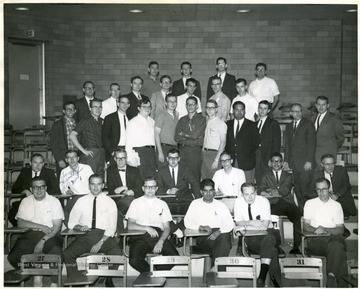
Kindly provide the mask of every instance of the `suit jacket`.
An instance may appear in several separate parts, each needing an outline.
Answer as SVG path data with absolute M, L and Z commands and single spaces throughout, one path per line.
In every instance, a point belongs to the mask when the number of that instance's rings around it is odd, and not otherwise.
M 261 134 L 260 132 L 261 153 L 261 157 L 263 164 L 267 166 L 269 159 L 270 161 L 271 155 L 275 152 L 280 152 L 281 140 L 281 130 L 279 125 L 277 121 L 269 117 L 267 117 L 265 121 L 262 125 Z M 257 121 L 255 126 L 258 126 L 259 121 Z
M 134 192 L 134 197 L 137 198 L 142 196 L 143 194 L 142 188 L 143 182 L 138 168 L 127 165 L 125 174 L 126 178 L 126 184 L 129 190 L 133 190 Z M 115 195 L 115 189 L 119 187 L 123 186 L 117 167 L 117 165 L 113 165 L 108 168 L 107 173 L 107 185 L 109 192 L 110 195 Z
M 277 184 L 275 175 L 274 175 L 273 171 L 269 168 L 265 173 L 262 178 L 262 180 L 261 184 L 258 189 L 258 193 L 259 195 L 262 191 L 266 191 L 268 189 L 277 189 L 281 198 L 282 198 L 287 201 L 293 203 L 292 199 L 291 190 L 293 186 L 292 176 L 293 175 L 285 171 L 282 171 L 279 181 L 279 184 Z M 270 198 L 269 200 L 271 204 L 278 202 L 278 198 Z
M 340 195 L 337 200 L 342 206 L 345 216 L 356 215 L 357 211 L 354 200 L 352 194 L 352 187 L 350 183 L 348 174 L 346 168 L 341 166 L 335 166 L 333 171 L 332 182 L 333 192 Z M 319 170 L 315 172 L 311 188 L 315 188 L 315 181 L 320 177 L 325 177 L 324 170 Z M 314 191 L 313 196 L 315 197 L 317 196 Z
M 340 119 L 333 114 L 329 112 L 327 112 L 320 125 L 316 133 L 316 147 L 315 160 L 319 165 L 321 161 L 321 156 L 326 153 L 330 153 L 336 158 L 337 154 L 337 150 L 341 147 L 344 141 L 344 137 L 342 124 Z M 314 125 L 318 115 L 312 116 L 313 125 Z
M 121 126 L 120 128 L 120 123 L 118 115 L 118 114 L 117 110 L 116 112 L 112 113 L 105 117 L 105 119 L 103 123 L 101 134 L 102 144 L 104 147 L 106 151 L 106 162 L 107 160 L 108 162 L 111 157 L 111 153 L 114 151 L 118 144 L 120 139 L 120 134 L 123 132 L 120 132 Z
M 174 187 L 178 188 L 177 197 L 181 199 L 193 199 L 191 191 L 195 198 L 201 198 L 200 190 L 200 186 L 198 182 L 191 173 L 189 169 L 186 165 L 179 163 L 177 182 L 176 187 L 171 175 L 170 170 L 168 165 L 161 167 L 158 171 L 157 176 L 158 186 L 159 188 L 157 194 L 162 195 L 166 194 L 167 190 Z M 189 185 L 191 186 L 191 190 L 189 189 Z
M 180 79 L 175 81 L 174 80 L 172 87 L 172 94 L 176 96 L 182 95 L 182 94 L 186 93 L 186 88 L 184 87 L 183 78 Z M 194 91 L 194 95 L 198 96 L 201 100 L 201 89 L 200 82 L 198 81 L 196 81 L 196 90 Z
M 285 130 L 284 134 L 285 154 L 285 161 L 289 163 L 289 167 L 300 172 L 304 170 L 304 166 L 305 162 L 311 162 L 313 168 L 315 168 L 315 159 L 316 139 L 316 135 L 314 125 L 312 122 L 305 118 L 302 118 L 298 124 L 294 135 L 293 130 L 293 122 L 287 124 Z
M 155 119 L 155 115 L 159 114 L 160 111 L 162 111 L 166 110 L 166 104 L 163 95 L 161 91 L 157 91 L 152 94 L 150 99 L 152 107 L 150 117 L 151 115 L 151 118 Z
M 76 122 L 77 124 L 80 120 L 88 118 L 91 116 L 88 103 L 85 97 L 83 97 L 81 98 L 76 100 L 76 112 L 74 117 L 75 117 Z
M 236 81 L 235 76 L 230 74 L 226 73 L 223 84 L 222 85 L 222 92 L 227 96 L 228 96 L 231 101 L 237 96 L 236 85 Z M 216 74 L 212 76 L 211 76 L 208 81 L 207 92 L 207 99 L 209 99 L 213 94 L 214 96 L 214 92 L 211 86 L 212 80 L 213 77 L 218 75 Z
M 234 139 L 234 119 L 227 122 L 226 150 L 230 153 L 232 158 L 238 162 L 239 168 L 246 171 L 251 170 L 255 168 L 256 159 L 256 155 L 255 153 L 260 143 L 260 137 L 255 123 L 245 118 L 244 117 L 244 121 L 239 132 Z
M 137 106 L 138 104 L 138 100 L 136 96 L 133 92 L 131 92 L 125 96 L 129 99 L 130 105 L 127 111 L 127 116 L 129 120 L 129 121 L 138 114 L 138 110 Z M 143 99 L 149 98 L 147 96 L 140 94 L 142 98 Z
M 31 167 L 26 167 L 21 170 L 21 171 L 12 188 L 12 193 L 14 194 L 18 194 L 22 192 L 22 191 L 26 189 L 30 189 L 31 185 L 32 175 L 32 171 Z M 51 169 L 46 168 L 42 168 L 40 172 L 40 177 L 44 178 L 46 182 L 48 194 L 53 195 L 59 195 L 61 194 L 59 186 L 59 182 L 55 175 L 55 172 Z
M 50 142 L 50 147 L 56 161 L 58 162 L 65 159 L 65 154 L 68 149 L 67 137 L 66 126 L 66 121 L 64 117 L 54 122 L 51 129 Z

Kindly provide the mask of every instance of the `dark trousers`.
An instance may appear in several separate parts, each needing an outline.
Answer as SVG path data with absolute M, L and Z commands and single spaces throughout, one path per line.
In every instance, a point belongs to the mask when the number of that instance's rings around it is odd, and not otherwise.
M 308 253 L 314 255 L 326 256 L 327 268 L 327 273 L 332 272 L 336 277 L 339 287 L 348 287 L 348 284 L 342 280 L 342 277 L 346 277 L 348 274 L 346 250 L 346 245 L 345 241 L 341 235 L 332 236 L 328 237 L 308 238 Z
M 65 207 L 64 208 L 64 218 L 65 216 L 64 222 L 65 226 L 68 226 L 69 216 L 71 211 L 73 207 L 77 201 L 78 199 L 82 197 L 82 195 L 73 195 L 71 198 L 67 199 L 67 202 Z
M 231 233 L 222 233 L 214 240 L 210 240 L 209 241 L 208 236 L 201 237 L 197 237 L 196 240 L 196 246 L 199 253 L 204 253 L 209 254 L 212 259 L 212 267 L 214 264 L 214 260 L 218 257 L 226 257 L 228 256 L 232 246 L 231 239 Z M 217 229 L 212 229 L 213 232 L 219 230 Z
M 118 211 L 117 228 L 117 233 L 123 232 L 124 230 L 124 225 L 123 221 L 129 207 L 131 203 L 134 199 L 134 196 L 126 196 L 122 198 L 118 198 L 114 199 L 115 202 L 117 206 Z
M 199 183 L 201 179 L 202 156 L 202 151 L 201 146 L 186 146 L 180 145 L 179 148 L 180 152 L 181 160 L 185 162 L 195 178 Z
M 269 269 L 269 273 L 270 277 L 275 279 L 280 286 L 281 282 L 281 274 L 278 256 L 278 251 L 277 249 L 281 243 L 280 234 L 278 230 L 271 228 L 267 228 L 268 235 L 248 237 L 244 238 L 250 253 L 260 254 L 260 258 L 267 258 L 271 259 Z
M 88 148 L 87 150 L 93 151 L 94 154 L 93 157 L 84 155 L 81 155 L 80 159 L 82 164 L 88 164 L 92 169 L 95 174 L 98 174 L 104 177 L 105 159 L 105 152 L 104 148 Z
M 76 258 L 82 255 L 82 254 L 89 253 L 91 249 L 103 236 L 105 230 L 96 229 L 92 229 L 88 232 L 86 234 L 77 236 L 75 240 L 64 250 L 63 254 L 63 258 L 66 265 L 67 273 L 68 277 L 76 276 L 78 273 Z M 122 255 L 122 251 L 116 241 L 112 238 L 108 238 L 103 244 L 99 252 L 110 255 Z
M 185 215 L 191 202 L 194 200 L 192 199 L 174 198 L 165 198 L 164 201 L 168 204 L 170 211 L 172 215 Z
M 9 211 L 8 215 L 8 219 L 12 226 L 17 227 L 17 220 L 15 218 L 19 208 L 21 201 L 16 201 L 12 203 L 11 208 Z M 25 194 L 24 197 L 26 197 Z M 23 199 L 22 197 L 21 199 Z
M 155 149 L 152 147 L 137 147 L 133 149 L 138 153 L 140 160 L 140 166 L 138 167 L 141 175 L 142 179 L 144 179 L 149 176 L 151 176 L 155 177 L 156 171 L 156 158 Z
M 152 227 L 158 231 L 159 237 L 153 238 L 147 233 L 144 235 L 131 237 L 129 243 L 130 247 L 129 258 L 129 264 L 136 270 L 141 273 L 150 271 L 150 266 L 145 260 L 146 255 L 152 252 L 156 243 L 157 243 L 162 232 L 159 228 Z M 163 244 L 163 248 L 162 249 L 161 254 L 165 256 L 175 256 L 180 255 L 176 249 L 170 241 L 166 239 Z M 171 269 L 173 266 L 163 266 L 159 269 Z
M 18 238 L 10 252 L 8 256 L 8 260 L 12 266 L 16 269 L 20 269 L 20 260 L 22 255 L 29 254 L 34 254 L 34 249 L 37 243 L 43 238 L 45 234 L 41 231 L 31 231 L 24 234 L 19 238 Z M 62 255 L 62 243 L 63 241 L 61 235 L 57 235 L 45 242 L 43 249 L 43 254 L 49 254 Z M 51 282 L 56 284 L 58 280 L 57 276 L 51 276 Z
M 295 191 L 296 197 L 298 201 L 298 206 L 301 210 L 302 212 L 305 202 L 309 199 L 315 197 L 316 193 L 314 192 L 314 188 L 310 188 L 314 171 L 312 170 L 306 171 L 302 170 L 300 171 L 296 170 L 295 166 L 293 166 L 293 175 Z
M 281 216 L 279 215 L 284 215 L 288 217 L 289 219 L 293 224 L 293 230 L 294 248 L 298 248 L 300 246 L 301 242 L 301 217 L 302 215 L 298 207 L 294 204 L 292 204 L 280 198 L 276 203 L 272 204 L 271 205 L 271 214 Z
M 261 185 L 263 175 L 269 167 L 263 163 L 263 161 L 261 153 L 261 146 L 260 148 L 256 150 L 256 159 L 255 174 L 255 178 L 257 187 L 259 188 Z

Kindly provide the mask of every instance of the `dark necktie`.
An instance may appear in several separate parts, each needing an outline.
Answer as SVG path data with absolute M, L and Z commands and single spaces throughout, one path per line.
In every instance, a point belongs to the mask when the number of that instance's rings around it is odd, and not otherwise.
M 279 183 L 279 178 L 277 170 L 275 173 L 276 173 L 276 181 L 278 185 Z
M 262 125 L 262 121 L 261 119 L 258 127 L 259 133 L 260 133 Z
M 39 172 L 35 172 L 35 177 L 38 177 L 39 176 Z
M 319 129 L 320 123 L 320 115 L 319 113 L 317 120 L 317 127 L 316 131 L 320 130 Z
M 248 210 L 249 220 L 253 220 L 252 214 L 251 211 L 251 204 L 248 204 Z
M 92 219 L 92 224 L 91 228 L 95 229 L 96 227 L 96 203 L 97 197 L 95 197 L 93 201 Z
M 124 114 L 124 126 L 126 130 L 126 116 Z
M 238 120 L 237 122 L 237 125 L 235 137 L 236 137 L 239 132 L 240 128 L 240 124 Z
M 297 125 L 297 123 L 298 122 L 294 121 L 293 132 L 293 134 L 295 134 Z
M 175 177 L 174 167 L 173 169 L 172 167 L 172 178 L 175 186 L 176 186 Z

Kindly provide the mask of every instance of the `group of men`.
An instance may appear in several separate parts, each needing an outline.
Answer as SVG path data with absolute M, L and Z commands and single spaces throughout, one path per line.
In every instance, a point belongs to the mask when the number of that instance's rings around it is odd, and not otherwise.
M 357 213 L 346 168 L 335 166 L 337 151 L 344 141 L 341 121 L 329 112 L 329 99 L 320 95 L 316 100 L 317 116 L 311 120 L 304 118 L 301 104 L 293 104 L 290 111 L 293 121 L 286 126 L 284 137 L 285 153 L 280 155 L 281 135 L 279 124 L 271 115 L 279 100 L 279 91 L 275 81 L 266 77 L 266 66 L 263 62 L 256 65 L 256 79 L 250 85 L 248 94 L 246 80 L 228 74 L 226 59 L 220 56 L 216 62 L 217 74 L 209 78 L 205 111 L 202 115 L 200 83 L 192 77 L 191 63 L 181 63 L 182 78 L 172 84 L 170 76 L 164 75 L 159 78 L 159 64 L 153 61 L 149 65 L 149 81 L 137 76 L 131 78 L 131 93 L 120 95 L 120 87 L 116 82 L 110 85 L 110 98 L 104 101 L 95 98 L 95 84 L 87 80 L 83 86 L 84 97 L 75 102 L 66 102 L 63 107 L 64 117 L 53 124 L 51 135 L 51 148 L 56 161 L 58 182 L 53 171 L 44 167 L 44 157 L 39 154 L 33 154 L 30 168 L 24 168 L 13 187 L 13 193 L 24 193 L 24 199 L 12 208 L 9 218 L 13 225 L 38 230 L 26 234 L 16 243 L 9 256 L 9 260 L 16 269 L 21 255 L 27 252 L 58 252 L 55 245 L 47 246 L 49 240 L 59 236 L 58 222 L 64 221 L 68 228 L 85 232 L 65 249 L 63 256 L 69 276 L 77 275 L 76 258 L 83 253 L 121 254 L 121 246 L 114 239 L 115 233 L 124 231 L 124 219 L 128 220 L 126 228 L 146 231 L 145 235 L 132 237 L 130 243 L 130 265 L 140 272 L 150 271 L 144 256 L 150 252 L 171 255 L 178 255 L 174 246 L 181 246 L 184 227 L 208 232 L 209 236 L 197 238 L 198 251 L 208 252 L 213 257 L 228 256 L 231 248 L 230 234 L 234 227 L 233 214 L 236 225 L 248 229 L 267 230 L 267 236 L 245 238 L 249 249 L 260 253 L 262 262 L 258 285 L 263 287 L 268 270 L 275 284 L 280 284 L 277 249 L 280 244 L 278 231 L 272 228 L 270 215 L 286 215 L 293 224 L 294 245 L 291 254 L 298 254 L 301 240 L 301 216 L 305 221 L 305 230 L 319 234 L 330 233 L 328 242 L 339 241 L 344 229 L 344 218 Z M 336 210 L 336 217 L 331 224 L 307 209 L 316 200 L 325 206 L 330 202 Z M 337 285 L 345 271 L 334 265 L 334 257 L 328 266 L 328 273 Z M 64 212 L 51 195 L 71 195 Z M 176 214 L 185 215 L 184 221 L 174 225 L 171 217 Z M 346 255 L 344 241 L 336 253 Z M 113 286 L 112 279 L 106 278 L 106 286 Z M 315 246 L 314 251 L 329 255 Z M 26 239 L 31 239 L 34 246 L 27 245 Z M 106 185 L 109 196 L 102 192 Z M 166 196 L 163 201 L 156 197 Z M 114 200 L 110 195 L 119 195 Z M 292 189 L 294 185 L 295 199 Z M 104 179 L 106 169 L 106 184 Z

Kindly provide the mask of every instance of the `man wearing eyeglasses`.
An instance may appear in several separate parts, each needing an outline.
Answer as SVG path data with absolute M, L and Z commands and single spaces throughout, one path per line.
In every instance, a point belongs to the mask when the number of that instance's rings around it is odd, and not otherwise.
M 90 112 L 91 106 L 90 107 L 90 102 L 95 96 L 95 84 L 91 81 L 85 81 L 83 85 L 83 89 L 82 90 L 84 95 L 85 96 L 81 98 L 76 100 L 76 106 L 77 110 L 75 116 L 76 123 L 78 123 L 80 120 L 85 119 L 91 116 Z
M 352 193 L 352 187 L 350 183 L 349 178 L 347 171 L 345 167 L 335 165 L 335 157 L 330 154 L 324 154 L 321 158 L 321 162 L 322 170 L 315 172 L 314 176 L 314 180 L 320 177 L 324 177 L 330 182 L 330 186 L 329 190 L 330 198 L 340 203 L 344 214 L 344 219 L 348 219 L 351 215 L 355 216 L 357 213 L 357 211 Z
M 103 108 L 102 109 L 101 118 L 105 119 L 106 116 L 114 112 L 116 112 L 118 105 L 117 106 L 118 99 L 120 95 L 120 85 L 117 83 L 112 83 L 110 84 L 109 93 L 110 95 L 108 99 L 104 100 L 102 103 Z
M 167 75 L 163 75 L 160 79 L 160 91 L 153 92 L 150 97 L 152 108 L 150 116 L 154 119 L 161 111 L 165 111 L 166 109 L 166 104 L 165 99 L 167 94 L 168 95 L 171 89 L 172 83 L 171 77 Z
M 134 166 L 138 166 L 142 179 L 148 176 L 154 176 L 156 171 L 155 137 L 155 121 L 150 117 L 151 107 L 151 102 L 147 97 L 138 101 L 138 115 L 129 121 L 126 131 L 126 144 L 125 146 L 128 157 L 129 164 Z M 140 164 L 136 163 L 133 156 L 137 153 L 140 160 Z
M 221 78 L 217 76 L 214 76 L 211 80 L 211 86 L 213 90 L 214 94 L 211 96 L 209 100 L 214 100 L 217 102 L 218 108 L 216 114 L 216 116 L 224 122 L 230 119 L 230 115 L 229 114 L 230 110 L 231 102 L 228 96 L 223 93 L 221 88 L 222 82 Z
M 129 242 L 130 246 L 129 259 L 129 264 L 136 270 L 141 273 L 150 271 L 150 266 L 145 259 L 147 253 L 161 254 L 167 256 L 179 255 L 178 251 L 168 239 L 170 232 L 170 222 L 172 222 L 172 217 L 168 205 L 163 201 L 156 197 L 156 193 L 158 189 L 157 182 L 152 176 L 145 179 L 142 189 L 145 194 L 141 197 L 136 199 L 131 203 L 126 215 L 129 230 L 139 230 L 146 231 L 145 235 L 136 236 L 132 236 Z
M 17 227 L 31 229 L 19 237 L 9 254 L 8 259 L 10 263 L 15 269 L 19 269 L 20 260 L 22 255 L 27 254 L 40 254 L 40 253 L 62 255 L 62 239 L 59 233 L 61 229 L 62 221 L 64 218 L 63 210 L 58 199 L 52 196 L 47 193 L 47 188 L 45 179 L 39 176 L 32 179 L 30 188 L 31 194 L 22 200 L 16 216 L 17 222 Z M 34 276 L 34 287 L 42 287 L 42 276 Z M 57 280 L 58 276 L 51 276 L 51 287 L 56 287 Z
M 218 117 L 217 113 L 218 111 L 218 103 L 213 99 L 209 99 L 206 104 L 207 124 L 206 124 L 204 140 L 202 152 L 203 154 L 203 158 L 201 172 L 203 179 L 208 178 L 212 178 L 215 172 L 219 167 L 219 158 L 225 147 L 227 127 L 224 121 Z
M 305 203 L 304 212 L 304 231 L 320 236 L 317 238 L 308 238 L 308 245 L 307 249 L 309 254 L 325 256 L 327 263 L 326 261 L 327 282 L 326 287 L 346 287 L 349 285 L 342 279 L 348 276 L 347 269 L 346 244 L 342 235 L 344 232 L 344 219 L 341 205 L 330 197 L 330 182 L 325 177 L 321 177 L 315 180 L 315 190 L 318 196 L 317 198 L 309 200 Z M 322 235 L 329 235 L 327 236 L 321 236 Z
M 187 115 L 187 108 L 186 103 L 187 99 L 191 96 L 196 98 L 197 100 L 197 107 L 196 111 L 197 113 L 201 113 L 202 111 L 200 98 L 194 94 L 196 90 L 197 86 L 197 80 L 193 78 L 188 78 L 186 81 L 186 93 L 182 94 L 177 97 L 177 110 L 179 114 L 179 119 L 184 116 Z
M 129 101 L 130 105 L 126 113 L 129 120 L 130 120 L 138 114 L 138 110 L 137 107 L 139 100 L 146 99 L 149 97 L 141 93 L 143 85 L 143 80 L 140 76 L 136 75 L 138 76 L 132 76 L 130 80 L 131 92 L 126 95 Z
M 118 110 L 114 112 L 105 117 L 101 133 L 101 140 L 106 152 L 106 162 L 110 161 L 113 165 L 113 158 L 110 157 L 113 156 L 115 149 L 119 147 L 124 149 L 126 142 L 126 131 L 127 125 L 129 121 L 126 114 L 130 104 L 129 100 L 127 96 L 119 96 L 117 103 Z
M 64 116 L 60 119 L 54 122 L 51 128 L 50 141 L 50 147 L 54 157 L 56 161 L 56 168 L 57 176 L 59 177 L 62 169 L 66 168 L 66 163 L 64 157 L 67 150 L 74 149 L 75 147 L 70 139 L 70 135 L 71 131 L 75 128 L 76 123 L 74 117 L 75 112 L 76 114 L 76 107 L 74 102 L 69 101 L 63 104 L 63 112 Z
M 274 79 L 267 77 L 267 65 L 264 63 L 257 63 L 255 69 L 255 73 L 256 79 L 251 82 L 249 86 L 249 94 L 256 98 L 258 102 L 265 100 L 272 104 L 272 112 L 274 111 L 279 101 L 280 92 L 279 91 L 278 86 Z

